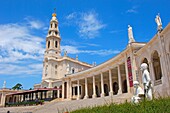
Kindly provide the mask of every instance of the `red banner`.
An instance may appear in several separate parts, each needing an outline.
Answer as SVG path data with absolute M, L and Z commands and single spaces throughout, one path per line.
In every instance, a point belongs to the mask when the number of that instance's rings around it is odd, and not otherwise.
M 128 71 L 129 83 L 130 87 L 133 87 L 133 81 L 132 70 L 130 57 L 128 57 L 127 62 Z

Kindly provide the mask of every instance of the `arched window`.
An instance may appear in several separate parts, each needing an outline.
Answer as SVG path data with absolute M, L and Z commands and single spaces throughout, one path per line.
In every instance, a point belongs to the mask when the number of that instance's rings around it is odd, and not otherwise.
M 51 27 L 52 29 L 52 25 L 51 23 Z
M 58 41 L 55 41 L 55 46 L 57 49 L 58 45 Z
M 57 33 L 59 32 L 55 31 L 55 35 L 59 34 Z
M 155 77 L 155 80 L 157 80 L 161 79 L 162 75 L 162 73 L 160 61 L 159 55 L 157 51 L 155 51 L 152 56 L 153 65 Z
M 55 65 L 55 74 L 57 74 L 57 65 Z
M 49 31 L 49 36 L 51 33 L 51 31 Z
M 50 46 L 50 41 L 48 41 L 48 49 Z
M 48 72 L 48 65 L 46 65 L 45 70 L 45 76 L 47 76 Z
M 57 24 L 55 24 L 55 28 L 57 28 Z
M 72 72 L 73 73 L 75 73 L 75 69 L 73 67 Z

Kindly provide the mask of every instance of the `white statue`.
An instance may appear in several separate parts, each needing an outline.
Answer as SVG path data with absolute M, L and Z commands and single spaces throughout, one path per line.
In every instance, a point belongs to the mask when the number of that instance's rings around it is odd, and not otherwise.
M 132 27 L 129 25 L 128 26 L 128 31 L 129 43 L 134 42 L 135 42 L 133 35 Z
M 143 74 L 142 75 L 142 79 L 144 87 L 145 96 L 148 100 L 152 100 L 153 96 L 152 98 L 152 87 L 150 75 L 147 68 L 148 68 L 148 65 L 146 63 L 142 63 L 141 65 L 141 69 Z
M 64 56 L 67 56 L 67 51 L 65 49 L 64 54 Z
M 143 96 L 144 98 L 144 93 L 143 89 L 139 86 L 139 82 L 138 81 L 134 81 L 133 84 L 135 89 L 134 94 L 135 95 L 131 98 L 131 102 L 134 103 L 139 103 L 139 102 L 142 98 Z
M 162 30 L 162 24 L 159 12 L 157 16 L 156 14 L 155 22 L 157 23 L 157 29 L 158 31 Z
M 5 89 L 6 87 L 6 81 L 4 81 L 3 86 L 2 88 Z

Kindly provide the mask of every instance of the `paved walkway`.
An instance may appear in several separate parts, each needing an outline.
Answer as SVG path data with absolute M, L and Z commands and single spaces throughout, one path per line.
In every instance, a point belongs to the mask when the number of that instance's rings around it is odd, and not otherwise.
M 122 94 L 120 95 L 116 95 L 111 97 L 109 96 L 101 98 L 88 99 L 84 99 L 68 101 L 56 102 L 58 101 L 53 101 L 43 105 L 35 106 L 18 107 L 14 107 L 0 108 L 0 113 L 5 113 L 9 110 L 13 113 L 62 113 L 66 111 L 71 111 L 76 110 L 82 108 L 97 106 L 113 103 L 122 103 L 126 101 L 130 101 L 130 99 L 132 95 L 128 94 Z

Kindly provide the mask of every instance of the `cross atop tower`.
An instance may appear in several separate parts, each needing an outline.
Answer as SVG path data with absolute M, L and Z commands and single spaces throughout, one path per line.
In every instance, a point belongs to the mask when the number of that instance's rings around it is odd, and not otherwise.
M 54 8 L 54 13 L 51 15 L 54 17 L 56 17 L 56 8 Z

